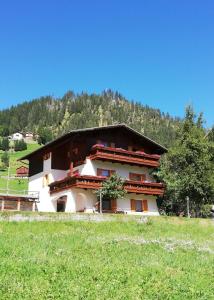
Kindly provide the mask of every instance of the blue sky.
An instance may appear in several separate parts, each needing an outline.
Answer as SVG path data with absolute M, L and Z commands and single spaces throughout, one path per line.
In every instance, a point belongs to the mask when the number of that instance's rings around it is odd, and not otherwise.
M 196 112 L 203 111 L 207 122 L 207 126 L 211 126 L 214 122 L 214 1 L 185 0 L 173 1 L 131 0 L 96 0 L 79 1 L 53 0 L 33 0 L 6 1 L 0 0 L 0 109 L 34 98 L 45 95 L 61 96 L 69 89 L 79 92 L 83 91 L 94 92 L 100 92 L 107 88 L 117 90 L 129 99 L 132 99 L 177 116 L 183 116 L 185 106 L 190 103 L 194 105 Z

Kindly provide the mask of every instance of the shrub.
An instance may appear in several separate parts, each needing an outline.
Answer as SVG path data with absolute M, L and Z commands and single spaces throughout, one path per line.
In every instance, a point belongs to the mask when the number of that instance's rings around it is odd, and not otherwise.
M 212 215 L 211 211 L 212 209 L 212 205 L 208 204 L 206 204 L 202 206 L 200 212 L 200 216 L 203 218 L 210 218 Z

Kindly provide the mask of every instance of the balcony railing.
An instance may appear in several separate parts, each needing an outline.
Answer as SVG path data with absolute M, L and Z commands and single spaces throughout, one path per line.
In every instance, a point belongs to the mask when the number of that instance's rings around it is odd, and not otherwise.
M 113 162 L 124 163 L 132 165 L 153 167 L 158 167 L 159 163 L 160 155 L 153 154 L 149 154 L 139 151 L 130 151 L 119 148 L 106 147 L 101 145 L 94 145 L 91 150 L 91 153 L 89 157 L 92 160 L 100 160 Z
M 69 189 L 74 187 L 78 188 L 87 189 L 99 189 L 101 186 L 103 181 L 107 178 L 103 176 L 97 176 L 77 175 L 75 176 L 67 177 L 64 179 L 60 181 L 54 182 L 50 185 L 50 194 L 55 193 L 60 191 Z M 149 182 L 143 181 L 139 181 L 125 180 L 125 190 L 129 193 L 145 194 L 150 195 L 163 195 L 164 191 L 164 185 L 161 183 Z

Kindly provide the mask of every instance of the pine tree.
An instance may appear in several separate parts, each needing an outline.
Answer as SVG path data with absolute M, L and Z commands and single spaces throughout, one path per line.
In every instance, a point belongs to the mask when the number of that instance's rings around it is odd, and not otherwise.
M 3 151 L 8 151 L 10 147 L 9 146 L 9 139 L 7 138 L 3 138 L 2 140 L 1 147 Z
M 7 151 L 6 151 L 2 154 L 1 159 L 3 169 L 4 168 L 8 168 L 9 166 L 9 156 Z

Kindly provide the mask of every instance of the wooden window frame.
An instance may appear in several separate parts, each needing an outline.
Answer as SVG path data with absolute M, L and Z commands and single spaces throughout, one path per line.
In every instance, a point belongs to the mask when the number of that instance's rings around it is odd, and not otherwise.
M 114 170 L 107 169 L 97 168 L 97 176 L 100 176 L 109 177 L 116 173 L 116 171 Z M 109 173 L 109 175 L 107 176 L 102 175 L 102 171 L 108 171 Z
M 129 179 L 135 181 L 146 181 L 146 174 L 141 174 L 130 172 L 129 175 Z M 140 180 L 133 179 L 132 176 L 139 176 L 140 178 Z
M 115 143 L 114 142 L 110 142 L 99 140 L 97 140 L 97 144 L 103 145 L 104 147 L 108 147 L 115 148 Z
M 142 211 L 140 212 L 148 212 L 148 200 L 146 199 L 141 200 L 139 199 L 130 199 L 131 204 L 130 202 L 131 210 L 132 212 L 136 212 L 136 201 L 142 201 Z

